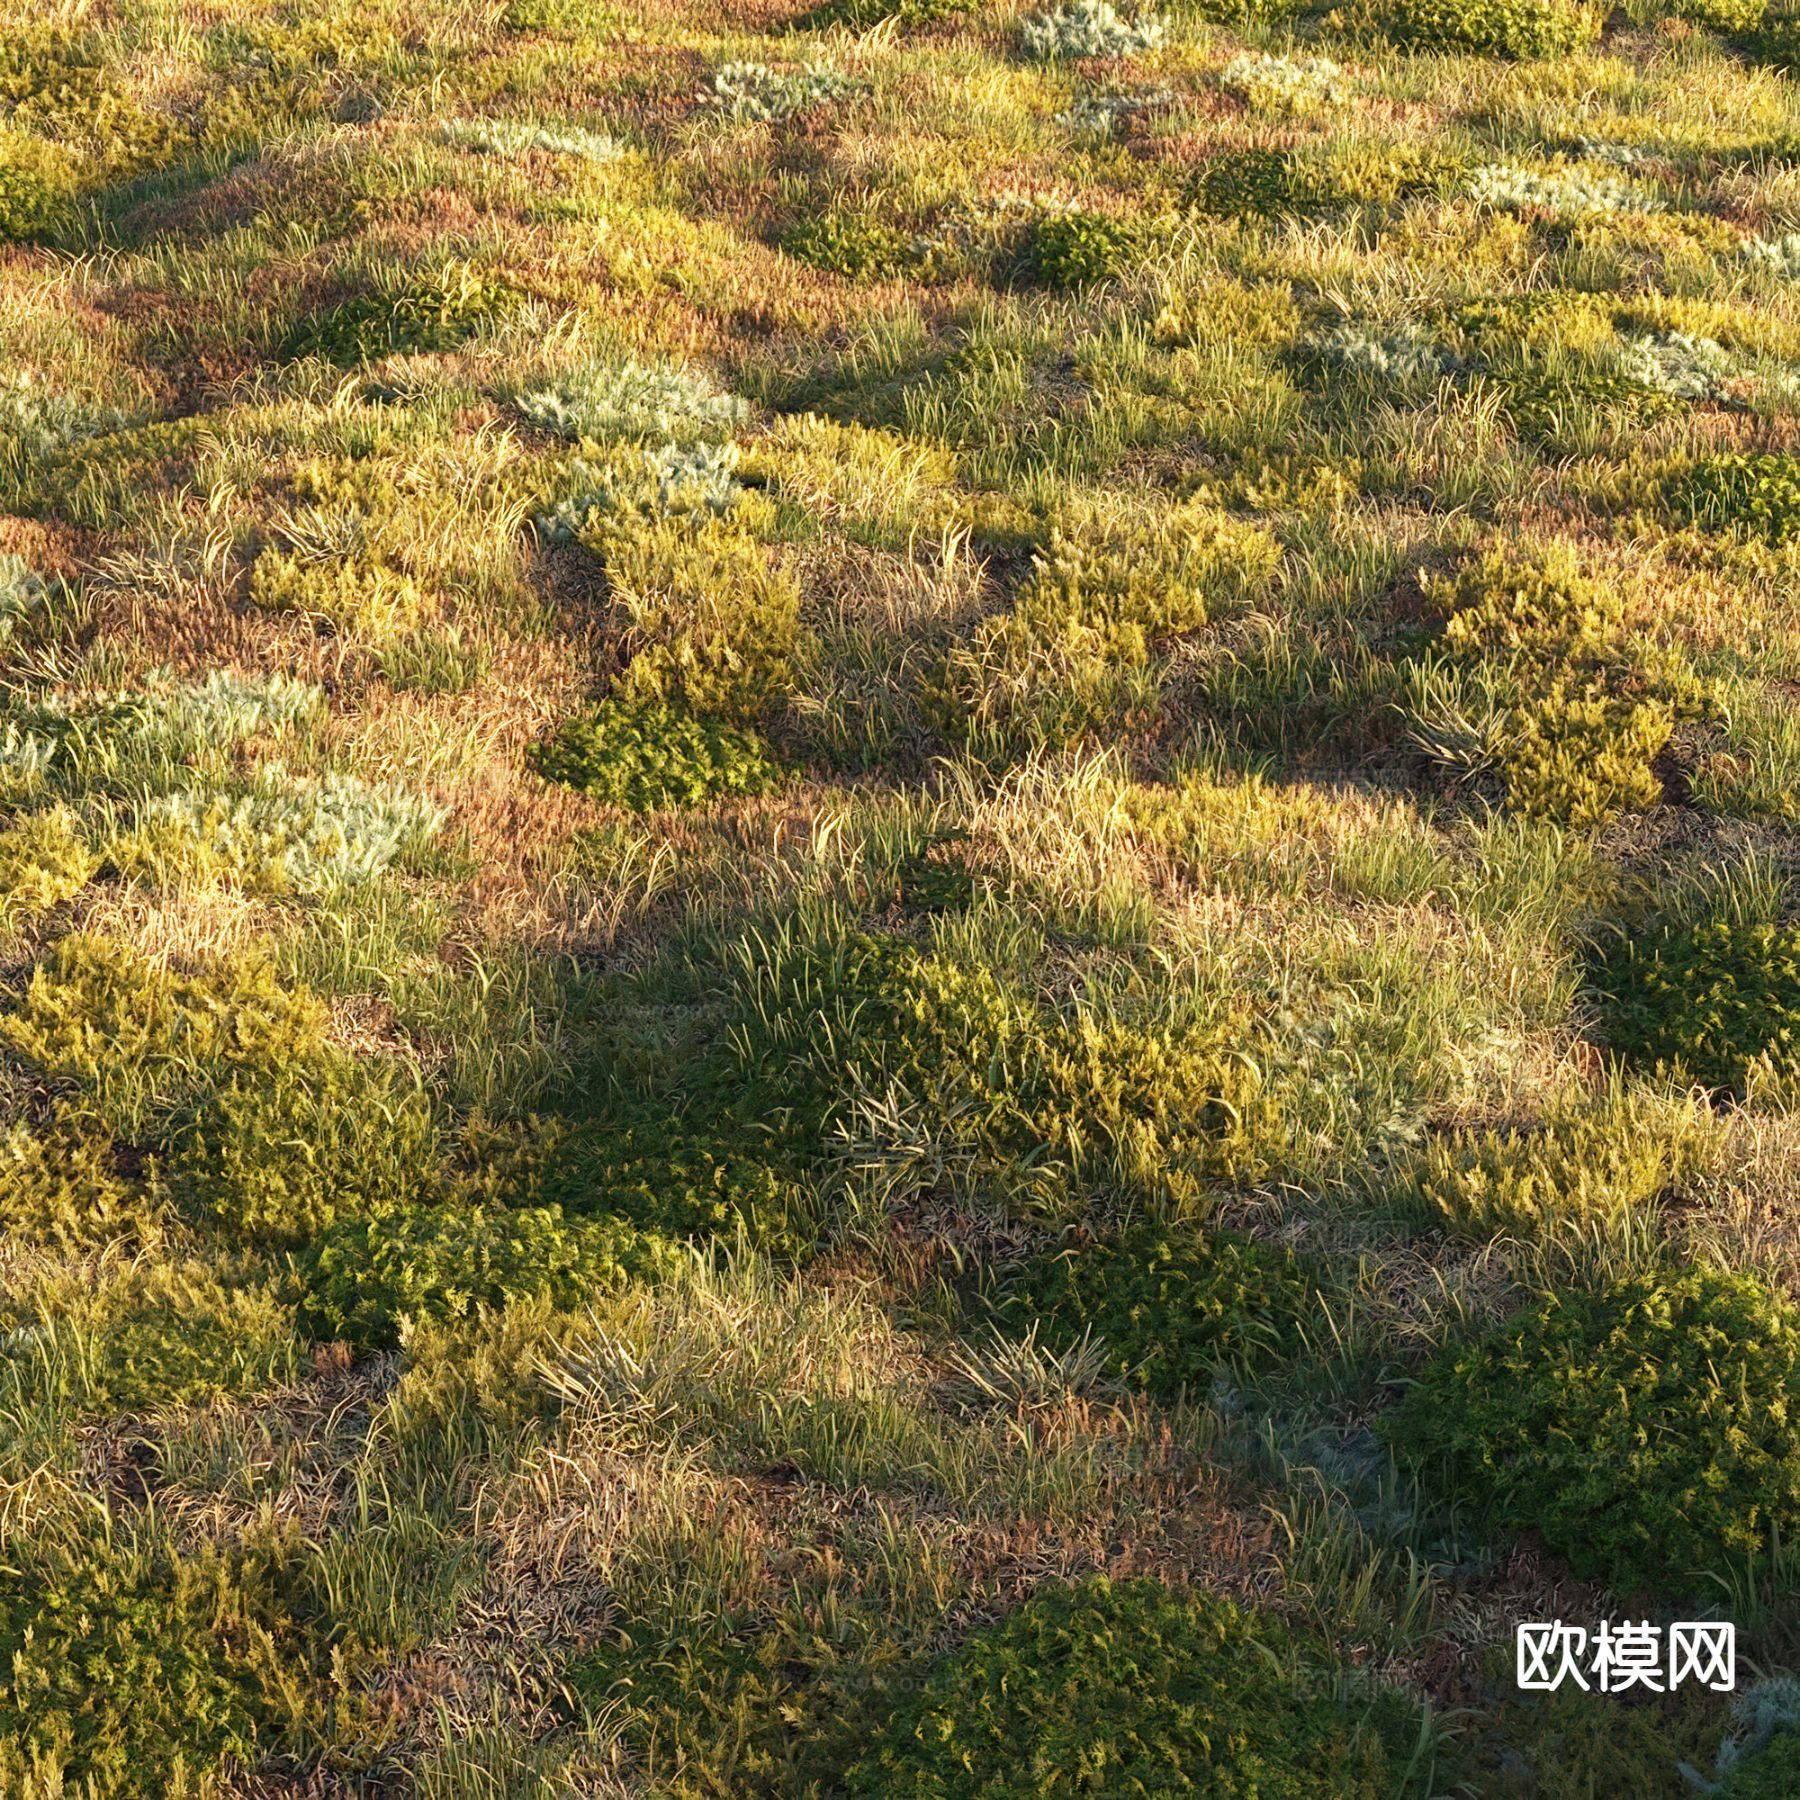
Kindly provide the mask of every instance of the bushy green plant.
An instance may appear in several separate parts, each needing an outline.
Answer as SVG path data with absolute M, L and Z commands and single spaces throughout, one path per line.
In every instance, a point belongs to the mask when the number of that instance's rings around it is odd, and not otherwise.
M 439 1176 L 437 1129 L 432 1103 L 415 1074 L 393 1061 L 324 1051 L 280 1065 L 239 1070 L 220 1083 L 174 1131 L 158 1164 L 163 1185 L 184 1212 L 217 1223 L 234 1236 L 269 1245 L 299 1245 L 335 1221 L 426 1199 Z
M 779 243 L 783 251 L 805 264 L 855 280 L 884 278 L 899 272 L 909 260 L 912 244 L 909 235 L 867 213 L 830 209 L 801 219 L 783 233 Z
M 1036 281 L 1053 288 L 1071 289 L 1090 286 L 1120 272 L 1134 256 L 1141 238 L 1140 228 L 1130 219 L 1076 210 L 1046 211 L 1033 225 L 1027 255 L 1029 269 Z
M 53 235 L 71 216 L 71 196 L 67 185 L 56 181 L 43 171 L 9 159 L 0 161 L 0 242 L 28 242 Z
M 1447 1348 L 1428 1364 L 1389 1429 L 1401 1455 L 1440 1490 L 1480 1505 L 1499 1530 L 1538 1532 L 1580 1572 L 1628 1593 L 1651 1587 L 1687 1594 L 1800 1528 L 1800 1317 L 1756 1278 L 1703 1269 L 1636 1276 L 1594 1293 L 1554 1294 L 1473 1343 Z
M 417 276 L 387 292 L 356 295 L 323 312 L 306 317 L 290 332 L 282 349 L 288 357 L 319 356 L 336 363 L 351 365 L 396 352 L 449 351 L 459 347 L 481 331 L 513 314 L 523 298 L 521 291 L 506 279 L 465 262 L 452 261 L 434 274 Z
M 1201 1393 L 1222 1363 L 1251 1364 L 1303 1348 L 1306 1322 L 1316 1306 L 1314 1284 L 1294 1254 L 1191 1223 L 1175 1226 L 1149 1221 L 1110 1239 L 1071 1246 L 1030 1266 L 1006 1292 L 997 1311 L 1009 1330 L 1028 1331 L 1035 1322 L 1045 1345 L 1060 1350 L 1090 1333 L 1105 1346 L 1109 1368 L 1154 1394 Z
M 776 784 L 778 773 L 760 736 L 711 720 L 697 719 L 658 705 L 631 707 L 609 701 L 587 718 L 565 722 L 553 739 L 532 751 L 533 764 L 546 779 L 574 786 L 602 801 L 636 812 L 703 805 L 722 796 L 766 793 Z
M 620 699 L 634 707 L 661 705 L 742 725 L 769 714 L 784 695 L 791 678 L 791 660 L 798 633 L 799 591 L 791 573 L 770 562 L 761 544 L 728 521 L 707 521 L 697 529 L 691 520 L 671 517 L 622 522 L 600 534 L 614 606 L 633 654 L 620 684 Z
M 1489 54 L 1525 59 L 1568 55 L 1592 43 L 1601 22 L 1595 11 L 1567 0 L 1376 0 L 1351 14 L 1358 26 L 1371 27 L 1393 42 L 1411 50 Z
M 1781 453 L 1725 452 L 1704 457 L 1668 478 L 1663 489 L 1665 501 L 1677 518 L 1712 531 L 1735 531 L 1779 546 L 1800 535 L 1800 459 Z
M 1292 153 L 1258 148 L 1217 153 L 1205 162 L 1194 187 L 1194 202 L 1202 211 L 1226 217 L 1255 218 L 1316 211 L 1323 201 L 1302 164 Z
M 1062 746 L 1096 730 L 1116 729 L 1134 691 L 1133 676 L 1152 671 L 1158 651 L 1173 637 L 1205 625 L 1213 605 L 1236 606 L 1260 591 L 1278 560 L 1273 539 L 1263 529 L 1202 508 L 1188 508 L 1165 519 L 1160 530 L 1054 529 L 1011 611 L 983 621 L 969 642 L 953 648 L 923 694 L 930 714 L 982 755 L 1004 760 L 1045 744 Z
M 1147 13 L 1130 22 L 1122 18 L 1108 0 L 1070 0 L 1070 4 L 1025 18 L 1020 27 L 1020 42 L 1027 55 L 1044 61 L 1091 57 L 1121 57 L 1159 48 L 1166 37 L 1166 25 L 1158 15 Z
M 0 1307 L 0 1361 L 10 1361 L 20 1386 L 51 1404 L 65 1404 L 82 1413 L 156 1412 L 226 1395 L 259 1391 L 295 1379 L 301 1363 L 293 1309 L 268 1279 L 227 1278 L 207 1263 L 185 1258 L 171 1262 L 141 1260 L 117 1265 L 97 1279 L 90 1273 L 56 1278 L 34 1304 Z
M 365 1350 L 391 1343 L 402 1319 L 453 1319 L 529 1297 L 546 1297 L 560 1307 L 574 1307 L 638 1281 L 667 1277 L 680 1267 L 680 1255 L 664 1240 L 615 1218 L 565 1219 L 560 1206 L 503 1209 L 479 1206 L 406 1206 L 361 1219 L 341 1220 L 323 1231 L 306 1253 L 307 1312 L 316 1329 Z
M 1651 388 L 1622 369 L 1556 369 L 1534 366 L 1516 370 L 1484 370 L 1483 378 L 1502 389 L 1507 411 L 1516 429 L 1527 438 L 1557 441 L 1579 413 L 1589 413 L 1625 426 L 1652 422 L 1675 409 L 1673 396 Z
M 40 1123 L 15 1122 L 0 1133 L 0 1230 L 14 1243 L 37 1243 L 80 1252 L 149 1233 L 153 1210 L 144 1204 L 127 1175 L 112 1137 L 60 1108 Z
M 820 1136 L 843 1117 L 853 1074 L 864 1091 L 910 1096 L 960 1149 L 956 1160 L 1012 1201 L 1028 1205 L 1094 1189 L 1195 1205 L 1216 1184 L 1260 1177 L 1281 1141 L 1280 1113 L 1245 1048 L 1246 1019 L 1228 1004 L 1206 1020 L 1107 1016 L 1100 1008 L 1051 1009 L 1010 990 L 988 971 L 929 954 L 896 935 L 866 934 L 830 943 L 800 941 L 772 949 L 739 989 L 742 1022 L 733 1042 L 741 1069 Z
M 1751 33 L 1762 21 L 1770 10 L 1770 0 L 1673 0 L 1670 9 L 1672 16 L 1687 19 L 1708 29 L 1725 34 Z
M 1605 1036 L 1615 1049 L 1637 1061 L 1718 1090 L 1742 1094 L 1756 1063 L 1787 1073 L 1800 1061 L 1800 927 L 1716 917 L 1693 923 L 1668 923 L 1649 933 L 1625 932 L 1598 964 L 1593 978 L 1605 1005 Z
M 1790 72 L 1800 67 L 1800 16 L 1784 6 L 1780 11 L 1772 8 L 1765 11 L 1758 23 L 1738 36 L 1737 47 L 1754 60 L 1774 69 Z
M 1173 1795 L 1201 1791 L 1231 1800 L 1387 1800 L 1396 1774 L 1387 1739 L 1406 1715 L 1398 1702 L 1355 1709 L 1305 1690 L 1280 1671 L 1290 1642 L 1278 1623 L 1201 1592 L 1173 1593 L 1154 1581 L 1094 1578 L 1072 1587 L 1050 1584 L 1016 1612 L 977 1633 L 933 1670 L 920 1693 L 898 1708 L 885 1730 L 846 1777 L 845 1793 L 870 1800 L 1019 1800 L 1047 1794 Z

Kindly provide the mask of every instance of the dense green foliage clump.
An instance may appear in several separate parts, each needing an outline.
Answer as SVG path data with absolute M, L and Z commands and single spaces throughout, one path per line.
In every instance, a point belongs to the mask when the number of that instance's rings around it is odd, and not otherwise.
M 1563 56 L 1585 47 L 1597 35 L 1601 21 L 1594 9 L 1569 0 L 1379 0 L 1361 16 L 1393 42 L 1414 51 L 1469 52 L 1525 59 Z
M 1702 458 L 1685 471 L 1669 477 L 1664 491 L 1676 515 L 1712 531 L 1735 531 L 1771 544 L 1785 544 L 1800 534 L 1800 460 L 1786 454 L 1730 452 Z
M 212 1090 L 176 1131 L 161 1166 L 170 1193 L 195 1218 L 216 1220 L 233 1236 L 272 1246 L 299 1244 L 334 1222 L 418 1199 L 431 1188 L 437 1167 L 437 1129 L 428 1095 L 402 1067 L 327 1051 L 277 1067 L 236 1071 Z
M 1426 1367 L 1391 1430 L 1400 1453 L 1440 1490 L 1473 1502 L 1501 1530 L 1538 1532 L 1579 1571 L 1629 1593 L 1654 1585 L 1690 1593 L 1800 1528 L 1800 1317 L 1756 1278 L 1703 1269 L 1636 1276 L 1592 1294 L 1554 1294 L 1476 1342 L 1447 1349 Z
M 777 770 L 759 734 L 710 719 L 696 718 L 661 705 L 630 706 L 614 702 L 601 705 L 591 716 L 567 722 L 550 741 L 533 749 L 532 760 L 544 778 L 576 787 L 597 799 L 637 812 L 703 805 L 719 797 L 767 793 L 777 782 Z
M 515 310 L 522 297 L 519 288 L 497 275 L 480 271 L 465 263 L 450 263 L 434 276 L 423 276 L 390 293 L 356 294 L 326 311 L 305 317 L 288 336 L 284 349 L 290 357 L 316 355 L 348 366 L 395 352 L 451 350 Z
M 1104 1344 L 1112 1370 L 1157 1395 L 1201 1391 L 1222 1364 L 1253 1365 L 1302 1348 L 1315 1302 L 1313 1281 L 1295 1256 L 1234 1234 L 1146 1222 L 1107 1240 L 1067 1249 L 1028 1268 L 1004 1296 L 998 1311 L 1015 1332 L 1037 1323 L 1042 1342 L 1059 1350 L 1090 1334 Z
M 1008 1800 L 1049 1793 L 1173 1795 L 1195 1791 L 1195 1773 L 1203 1770 L 1210 1794 L 1264 1800 L 1375 1800 L 1392 1792 L 1393 1765 L 1378 1723 L 1290 1685 L 1278 1669 L 1284 1638 L 1278 1627 L 1213 1596 L 1173 1593 L 1154 1582 L 1093 1579 L 1078 1586 L 1048 1588 L 999 1624 L 979 1632 L 929 1675 L 922 1693 L 901 1707 L 871 1750 L 848 1774 L 846 1792 L 873 1800 Z M 1404 1707 L 1380 1708 L 1390 1729 Z
M 786 253 L 807 264 L 855 280 L 885 278 L 904 268 L 911 252 L 911 240 L 906 233 L 868 214 L 830 210 L 798 221 L 783 234 L 780 246 Z
M 309 1315 L 321 1332 L 365 1350 L 392 1342 L 402 1320 L 459 1320 L 481 1307 L 497 1309 L 525 1297 L 541 1297 L 560 1307 L 572 1307 L 621 1290 L 629 1282 L 669 1273 L 679 1261 L 665 1244 L 619 1220 L 565 1218 L 557 1206 L 502 1210 L 444 1205 L 391 1210 L 330 1226 L 316 1237 L 305 1258 Z
M 1048 287 L 1070 289 L 1089 286 L 1121 271 L 1135 254 L 1142 232 L 1132 220 L 1073 210 L 1048 212 L 1033 226 L 1028 251 L 1028 264 L 1035 279 Z
M 1715 918 L 1688 924 L 1670 923 L 1647 935 L 1626 934 L 1612 949 L 1594 977 L 1606 1006 L 1607 1041 L 1627 1056 L 1722 1091 L 1742 1093 L 1754 1064 L 1764 1064 L 1778 1073 L 1791 1070 L 1800 1054 L 1800 929 L 1764 921 Z
M 1478 1237 L 1501 1231 L 1529 1233 L 1553 1230 L 1560 1226 L 1591 1227 L 1636 1212 L 1703 1164 L 1712 1138 L 1688 1108 L 1637 1096 L 1622 1096 L 1594 1109 L 1568 1109 L 1530 1129 L 1508 1127 L 1453 1131 L 1434 1140 L 1412 1168 L 1412 1183 L 1425 1209 L 1458 1233 Z
M 1450 729 L 1436 734 L 1429 718 L 1419 736 L 1442 757 L 1497 764 L 1511 807 L 1528 815 L 1588 827 L 1655 803 L 1663 788 L 1652 763 L 1673 730 L 1675 710 L 1635 662 L 1619 590 L 1587 577 L 1566 553 L 1526 561 L 1496 551 L 1466 564 L 1431 590 L 1444 619 L 1443 638 L 1462 692 L 1444 708 Z M 1491 710 L 1485 721 L 1469 716 L 1483 703 Z

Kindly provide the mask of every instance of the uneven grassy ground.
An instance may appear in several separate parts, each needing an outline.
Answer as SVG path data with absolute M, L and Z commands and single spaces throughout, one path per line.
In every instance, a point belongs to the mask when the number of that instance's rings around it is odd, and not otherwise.
M 1 2 L 0 7 L 0 1792 L 10 1796 L 1500 1795 L 1627 1796 L 1800 1793 L 1800 856 L 1800 88 L 1800 26 L 1750 0 L 1634 0 L 1609 16 L 1554 0 L 1366 0 L 1328 16 L 1193 0 L 1159 16 L 938 0 L 680 6 L 670 0 Z M 1731 1617 L 1749 1697 L 1515 1693 L 1515 1621 Z

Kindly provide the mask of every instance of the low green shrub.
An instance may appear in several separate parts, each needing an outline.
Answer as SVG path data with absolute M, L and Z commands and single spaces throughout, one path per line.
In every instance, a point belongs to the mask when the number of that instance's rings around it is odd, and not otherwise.
M 438 1134 L 432 1103 L 416 1072 L 390 1058 L 364 1058 L 324 1049 L 281 1065 L 237 1070 L 207 1094 L 195 1112 L 174 1130 L 158 1163 L 159 1182 L 181 1210 L 197 1220 L 215 1223 L 235 1238 L 272 1246 L 298 1246 L 333 1223 L 428 1198 L 439 1175 Z
M 921 1692 L 901 1706 L 846 1779 L 845 1793 L 868 1800 L 1019 1800 L 1049 1794 L 1171 1795 L 1192 1792 L 1266 1800 L 1389 1800 L 1398 1770 L 1389 1749 L 1408 1712 L 1398 1700 L 1353 1708 L 1303 1689 L 1281 1670 L 1291 1642 L 1277 1623 L 1197 1590 L 1175 1594 L 1154 1581 L 1094 1578 L 1072 1587 L 1049 1584 L 1015 1613 L 976 1633 L 931 1672 Z
M 1721 918 L 1690 924 L 1669 923 L 1650 933 L 1625 932 L 1596 967 L 1593 980 L 1604 1004 L 1606 1040 L 1616 1051 L 1648 1066 L 1720 1091 L 1743 1094 L 1753 1065 L 1764 1063 L 1778 1072 L 1790 1072 L 1800 1060 L 1800 928 Z
M 771 564 L 761 543 L 727 521 L 667 517 L 624 523 L 599 535 L 613 603 L 631 656 L 620 685 L 620 699 L 635 707 L 661 705 L 742 725 L 767 715 L 787 694 L 799 627 L 799 590 L 791 571 Z
M 742 1237 L 769 1255 L 800 1259 L 815 1247 L 818 1208 L 794 1172 L 796 1162 L 818 1153 L 817 1115 L 796 1119 L 782 1110 L 794 1098 L 745 1083 L 701 1059 L 703 1067 L 687 1070 L 682 1099 L 616 1106 L 602 1119 L 570 1130 L 542 1121 L 547 1150 L 526 1181 L 508 1197 L 560 1205 L 573 1216 L 621 1219 L 655 1236 L 702 1242 Z
M 1046 212 L 1033 224 L 1026 257 L 1029 272 L 1041 285 L 1061 289 L 1076 289 L 1094 285 L 1124 270 L 1136 253 L 1143 233 L 1134 221 L 1105 214 L 1068 210 Z
M 985 619 L 921 684 L 926 717 L 977 755 L 997 761 L 1015 760 L 1037 748 L 1065 747 L 1092 733 L 1113 733 L 1156 695 L 1158 658 L 1171 639 L 1204 626 L 1215 607 L 1234 609 L 1261 591 L 1279 561 L 1274 539 L 1263 529 L 1196 506 L 1173 512 L 1156 529 L 1056 528 L 1009 612 Z
M 1133 1227 L 1115 1238 L 1068 1248 L 1029 1267 L 1006 1291 L 997 1309 L 1006 1329 L 1025 1332 L 1038 1322 L 1044 1344 L 1057 1351 L 1090 1333 L 1104 1344 L 1112 1371 L 1155 1394 L 1203 1393 L 1210 1378 L 1225 1363 L 1251 1364 L 1303 1348 L 1306 1324 L 1315 1306 L 1315 1285 L 1293 1253 L 1270 1248 L 1235 1234 L 1150 1222 Z
M 324 312 L 305 317 L 288 335 L 282 353 L 290 359 L 316 355 L 342 365 L 352 365 L 389 354 L 455 350 L 483 330 L 511 316 L 524 298 L 520 290 L 502 277 L 454 260 L 434 275 L 420 276 L 390 292 L 355 295 Z
M 0 142 L 0 239 L 0 243 L 29 242 L 52 236 L 72 218 L 72 196 L 66 183 L 54 180 L 48 170 L 13 159 L 10 146 Z
M 87 1414 L 154 1413 L 224 1395 L 249 1394 L 294 1380 L 300 1371 L 300 1349 L 293 1309 L 268 1278 L 230 1278 L 203 1262 L 187 1259 L 171 1262 L 140 1260 L 122 1264 L 96 1279 L 89 1270 L 58 1276 L 30 1304 L 0 1307 L 0 1360 L 10 1360 L 22 1385 L 50 1405 L 66 1405 Z
M 1229 218 L 1272 218 L 1291 213 L 1303 215 L 1321 210 L 1330 203 L 1328 196 L 1321 194 L 1306 164 L 1293 152 L 1255 148 L 1217 153 L 1205 162 L 1194 185 L 1193 202 L 1203 212 Z
M 1350 19 L 1358 28 L 1369 29 L 1406 49 L 1429 52 L 1467 52 L 1525 59 L 1565 56 L 1587 47 L 1597 37 L 1602 19 L 1595 9 L 1567 0 L 1372 0 L 1351 10 Z
M 1665 503 L 1677 519 L 1716 532 L 1732 531 L 1779 546 L 1800 536 L 1800 458 L 1781 453 L 1725 452 L 1701 458 L 1690 467 L 1669 477 L 1663 488 Z
M 1539 440 L 1564 441 L 1580 415 L 1590 415 L 1613 427 L 1642 426 L 1668 415 L 1678 407 L 1676 399 L 1621 371 L 1604 369 L 1559 370 L 1532 367 L 1513 372 L 1484 371 L 1483 380 L 1500 388 L 1509 417 L 1520 434 Z
M 1776 70 L 1790 72 L 1800 68 L 1800 16 L 1785 8 L 1779 11 L 1766 9 L 1757 24 L 1736 36 L 1735 47 L 1752 60 Z
M 576 787 L 602 801 L 637 812 L 704 805 L 721 796 L 765 794 L 777 784 L 779 773 L 760 735 L 711 720 L 693 718 L 660 705 L 628 706 L 608 701 L 587 718 L 566 722 L 549 742 L 533 748 L 529 758 L 543 778 Z
M 1593 1293 L 1551 1295 L 1474 1343 L 1447 1348 L 1428 1364 L 1388 1429 L 1401 1456 L 1437 1489 L 1482 1506 L 1492 1527 L 1537 1532 L 1584 1576 L 1602 1579 L 1624 1594 L 1652 1588 L 1688 1594 L 1800 1529 L 1800 1316 L 1755 1278 L 1699 1269 L 1637 1276 Z
M 1689 20 L 1710 30 L 1724 34 L 1742 34 L 1754 31 L 1770 11 L 1770 0 L 1674 0 L 1669 9 L 1671 16 Z
M 1017 1205 L 1066 1207 L 1070 1196 L 1102 1192 L 1198 1207 L 1217 1185 L 1258 1179 L 1280 1152 L 1285 1127 L 1249 1048 L 1249 1018 L 1229 1001 L 1207 1018 L 1146 1017 L 1096 1006 L 1051 1007 L 1010 989 L 989 971 L 929 953 L 899 936 L 868 933 L 824 943 L 800 941 L 766 949 L 735 997 L 739 1020 L 731 1045 L 741 1073 L 803 1127 L 802 1140 L 822 1144 L 858 1092 L 906 1096 L 941 1127 L 966 1175 Z
M 805 264 L 855 280 L 886 278 L 901 271 L 912 257 L 910 235 L 868 214 L 833 209 L 802 219 L 785 231 L 780 240 L 781 250 Z
M 306 1313 L 316 1330 L 366 1350 L 393 1343 L 401 1320 L 458 1319 L 482 1307 L 499 1308 L 528 1297 L 546 1297 L 559 1307 L 573 1307 L 636 1282 L 669 1275 L 681 1266 L 679 1254 L 663 1240 L 616 1219 L 566 1219 L 557 1206 L 510 1209 L 421 1205 L 384 1212 L 365 1219 L 341 1220 L 323 1230 L 305 1255 Z

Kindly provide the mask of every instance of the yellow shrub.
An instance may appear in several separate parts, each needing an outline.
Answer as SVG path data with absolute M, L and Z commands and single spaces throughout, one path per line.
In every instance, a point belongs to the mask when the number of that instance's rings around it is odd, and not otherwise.
M 305 560 L 283 551 L 264 551 L 253 567 L 250 594 L 253 603 L 270 612 L 299 613 L 328 624 L 335 630 L 384 641 L 418 627 L 427 612 L 426 596 L 412 577 L 361 559 L 325 562 Z
M 798 632 L 799 592 L 791 573 L 771 565 L 762 546 L 727 521 L 712 521 L 698 528 L 678 518 L 633 521 L 604 539 L 609 586 L 631 657 L 622 685 L 623 697 L 635 703 L 676 703 L 693 712 L 746 723 L 771 711 L 786 694 Z
M 1686 1100 L 1614 1089 L 1596 1106 L 1563 1108 L 1534 1128 L 1507 1127 L 1457 1131 L 1435 1140 L 1424 1154 L 1415 1175 L 1419 1198 L 1454 1231 L 1469 1236 L 1536 1231 L 1559 1224 L 1608 1221 L 1645 1204 L 1702 1167 L 1720 1143 L 1720 1129 L 1702 1110 Z
M 87 847 L 74 814 L 59 806 L 0 831 L 0 922 L 14 926 L 76 896 L 86 885 L 99 866 L 99 858 Z

